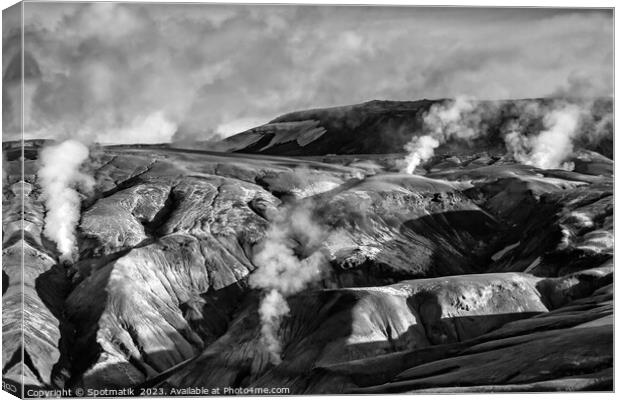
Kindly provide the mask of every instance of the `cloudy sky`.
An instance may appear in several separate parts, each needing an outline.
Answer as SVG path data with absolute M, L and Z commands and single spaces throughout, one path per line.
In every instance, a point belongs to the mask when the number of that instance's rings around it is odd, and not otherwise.
M 26 137 L 51 137 L 76 136 L 102 142 L 159 142 L 233 134 L 266 122 L 283 113 L 301 109 L 350 104 L 376 99 L 408 100 L 466 95 L 482 98 L 520 98 L 558 95 L 609 96 L 613 94 L 613 13 L 609 10 L 497 9 L 472 8 L 262 6 L 175 4 L 51 3 L 25 3 Z M 19 25 L 11 22 L 11 12 L 5 12 L 3 23 L 4 140 L 17 137 L 20 128 L 15 124 L 18 63 L 10 61 L 19 51 Z

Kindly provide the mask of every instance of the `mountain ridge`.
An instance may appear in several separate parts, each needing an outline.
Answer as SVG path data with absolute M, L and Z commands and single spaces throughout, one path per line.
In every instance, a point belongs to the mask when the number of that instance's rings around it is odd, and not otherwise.
M 451 98 L 408 101 L 374 100 L 358 104 L 296 111 L 283 114 L 262 125 L 226 138 L 214 144 L 215 148 L 225 151 L 297 156 L 312 156 L 332 154 L 382 154 L 404 152 L 403 147 L 415 136 L 420 136 L 424 130 L 424 116 L 434 106 L 449 103 Z M 611 98 L 582 99 L 552 98 L 533 98 L 509 100 L 472 100 L 481 116 L 481 127 L 489 131 L 471 142 L 459 141 L 443 144 L 438 150 L 448 152 L 473 150 L 477 151 L 488 150 L 499 154 L 505 149 L 503 136 L 510 121 L 522 118 L 522 110 L 526 105 L 534 104 L 538 107 L 547 107 L 555 103 L 576 103 L 588 109 L 594 123 L 600 122 L 612 110 L 613 102 Z M 613 155 L 609 148 L 612 138 L 611 132 L 606 132 L 597 144 L 586 141 L 577 144 L 585 149 L 597 151 L 609 158 Z M 544 115 L 541 111 L 540 115 L 533 115 L 526 122 L 528 126 L 540 128 Z M 586 123 L 584 130 L 591 129 Z M 214 145 L 209 142 L 205 146 Z

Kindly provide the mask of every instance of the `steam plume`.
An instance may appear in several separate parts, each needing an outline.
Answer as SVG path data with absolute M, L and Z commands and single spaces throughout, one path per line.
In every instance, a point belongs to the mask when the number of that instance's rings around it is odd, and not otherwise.
M 423 135 L 415 137 L 404 146 L 408 154 L 402 162 L 402 172 L 413 173 L 419 165 L 433 157 L 436 148 L 452 140 L 470 141 L 487 134 L 491 131 L 491 127 L 503 124 L 505 146 L 514 159 L 521 163 L 545 169 L 561 168 L 569 170 L 573 168 L 572 163 L 566 161 L 571 155 L 575 146 L 592 146 L 598 149 L 613 136 L 613 111 L 606 106 L 607 102 L 601 101 L 578 101 L 558 100 L 545 104 L 538 100 L 527 100 L 510 103 L 473 102 L 463 97 L 459 97 L 452 101 L 434 104 L 423 117 Z M 506 118 L 511 118 L 507 124 L 503 122 Z
M 87 192 L 91 191 L 94 184 L 94 179 L 80 170 L 81 165 L 86 161 L 89 155 L 89 148 L 76 140 L 67 140 L 61 143 L 43 148 L 39 157 L 41 163 L 38 173 L 38 177 L 42 190 L 42 197 L 45 202 L 46 208 L 44 235 L 56 243 L 61 262 L 72 261 L 76 246 L 75 229 L 80 217 L 80 195 L 77 191 Z
M 440 145 L 440 142 L 431 136 L 427 135 L 424 136 L 412 138 L 414 139 L 405 145 L 405 148 L 409 153 L 405 159 L 406 165 L 403 171 L 409 174 L 413 174 L 418 165 L 432 157 L 434 153 L 434 149 Z
M 573 166 L 565 161 L 573 153 L 574 141 L 578 134 L 578 128 L 580 120 L 581 108 L 573 104 L 569 104 L 553 110 L 544 116 L 543 121 L 545 129 L 535 136 L 525 136 L 518 125 L 514 126 L 505 137 L 506 147 L 516 160 L 522 163 L 544 169 L 562 168 L 571 170 Z
M 289 313 L 289 307 L 285 297 L 300 292 L 321 278 L 327 264 L 327 258 L 319 244 L 330 234 L 313 220 L 310 209 L 305 206 L 298 206 L 291 209 L 285 209 L 277 214 L 259 250 L 254 257 L 254 263 L 258 268 L 251 276 L 249 282 L 252 287 L 265 290 L 266 294 L 261 301 L 259 308 L 261 327 L 262 340 L 270 354 L 271 360 L 275 365 L 281 362 L 281 344 L 278 337 L 278 332 L 283 317 Z
M 410 142 L 405 145 L 405 149 L 409 153 L 405 159 L 403 171 L 410 174 L 414 172 L 418 165 L 430 159 L 434 154 L 434 150 L 440 145 L 451 139 L 455 138 L 467 140 L 479 136 L 481 132 L 480 125 L 482 118 L 474 103 L 466 97 L 459 96 L 453 101 L 433 105 L 424 117 L 424 129 L 428 134 L 418 137 L 414 137 Z

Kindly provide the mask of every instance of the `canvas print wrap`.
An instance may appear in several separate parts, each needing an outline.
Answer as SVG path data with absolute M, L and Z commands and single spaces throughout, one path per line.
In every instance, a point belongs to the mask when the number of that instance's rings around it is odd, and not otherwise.
M 613 54 L 613 8 L 517 8 L 77 2 L 64 3 L 28 1 L 3 10 L 2 149 L 3 390 L 19 397 L 76 397 L 596 391 L 613 391 Z

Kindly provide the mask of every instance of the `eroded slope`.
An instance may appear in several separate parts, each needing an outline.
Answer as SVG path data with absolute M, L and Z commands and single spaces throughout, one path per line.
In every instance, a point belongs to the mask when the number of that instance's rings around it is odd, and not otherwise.
M 21 364 L 12 355 L 19 351 L 19 342 L 10 339 L 19 332 L 19 273 L 19 210 L 12 210 L 23 192 L 26 215 L 24 281 L 26 300 L 26 330 L 32 339 L 25 344 L 31 385 L 47 387 L 210 386 L 287 386 L 295 393 L 501 390 L 607 389 L 611 387 L 613 212 L 612 179 L 604 157 L 584 156 L 577 172 L 538 170 L 484 154 L 457 158 L 436 158 L 422 176 L 393 173 L 380 157 L 333 157 L 327 162 L 309 159 L 215 153 L 150 147 L 119 146 L 93 149 L 90 169 L 97 182 L 94 193 L 83 197 L 79 233 L 79 261 L 71 266 L 58 265 L 56 249 L 41 233 L 45 213 L 36 177 L 36 148 L 29 149 L 25 165 L 28 190 L 13 189 L 21 175 L 9 175 L 2 194 L 5 205 L 3 287 L 5 343 L 3 361 L 5 377 Z M 283 363 L 274 366 L 262 345 L 257 307 L 262 293 L 248 286 L 248 277 L 255 271 L 254 256 L 276 213 L 282 206 L 307 208 L 323 230 L 334 233 L 324 245 L 330 268 L 307 290 L 289 298 L 290 311 L 277 334 L 283 345 Z M 563 359 L 560 349 L 572 349 Z

